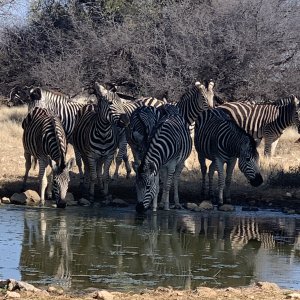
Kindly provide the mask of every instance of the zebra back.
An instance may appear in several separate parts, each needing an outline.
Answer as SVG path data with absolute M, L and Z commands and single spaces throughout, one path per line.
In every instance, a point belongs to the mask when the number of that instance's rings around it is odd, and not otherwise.
M 299 100 L 293 95 L 287 98 L 283 98 L 271 103 L 256 103 L 256 104 L 241 102 L 229 102 L 219 106 L 216 110 L 222 110 L 226 112 L 235 123 L 256 139 L 261 139 L 267 136 L 273 135 L 274 137 L 278 137 L 282 134 L 283 130 L 292 125 L 295 124 L 300 132 L 300 125 L 298 113 L 299 111 Z

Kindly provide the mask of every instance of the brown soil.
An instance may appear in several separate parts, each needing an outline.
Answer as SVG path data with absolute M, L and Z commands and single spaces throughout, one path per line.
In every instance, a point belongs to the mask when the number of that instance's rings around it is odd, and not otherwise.
M 84 291 L 80 294 L 71 294 L 65 293 L 61 290 L 52 289 L 49 293 L 45 290 L 38 292 L 21 292 L 17 291 L 21 299 L 37 299 L 64 300 L 72 299 L 77 300 L 93 299 L 114 300 L 150 300 L 154 299 L 159 300 L 167 299 L 172 300 L 215 299 L 221 300 L 234 299 L 238 300 L 247 299 L 272 300 L 287 299 L 300 299 L 300 291 L 293 291 L 279 288 L 276 284 L 264 282 L 260 282 L 248 287 L 219 289 L 213 289 L 205 287 L 200 287 L 194 290 L 175 290 L 171 288 L 166 288 L 160 287 L 154 290 L 145 290 L 138 293 L 132 292 L 122 292 L 99 291 L 95 290 L 91 291 Z M 17 295 L 10 292 L 3 292 L 1 299 L 7 299 Z

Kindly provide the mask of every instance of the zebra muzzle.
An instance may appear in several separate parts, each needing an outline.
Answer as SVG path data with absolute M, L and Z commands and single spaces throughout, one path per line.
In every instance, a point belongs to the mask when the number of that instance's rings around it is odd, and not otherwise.
M 259 173 L 255 175 L 255 178 L 250 180 L 250 184 L 255 187 L 256 187 L 260 186 L 263 182 L 263 179 L 260 173 Z

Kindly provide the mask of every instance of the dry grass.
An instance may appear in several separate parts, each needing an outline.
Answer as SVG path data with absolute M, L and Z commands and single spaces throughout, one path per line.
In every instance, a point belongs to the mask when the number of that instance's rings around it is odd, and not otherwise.
M 246 198 L 257 199 L 276 197 L 280 194 L 285 195 L 286 191 L 291 191 L 294 195 L 298 194 L 297 190 L 290 189 L 300 187 L 300 149 L 300 145 L 294 142 L 299 138 L 298 133 L 292 128 L 288 128 L 284 133 L 280 139 L 276 151 L 276 156 L 271 159 L 267 159 L 262 156 L 263 150 L 263 143 L 259 146 L 259 151 L 261 155 L 261 169 L 265 180 L 263 185 L 258 188 L 252 188 L 237 168 L 235 171 L 232 186 L 232 190 L 233 198 L 239 199 L 247 195 Z M 24 168 L 25 160 L 23 156 L 22 133 L 21 123 L 27 112 L 27 107 L 14 107 L 10 108 L 1 106 L 0 109 L 0 135 L 1 149 L 0 160 L 1 164 L 0 173 L 0 197 L 6 196 L 10 196 L 13 192 L 17 192 L 20 188 L 25 169 Z M 186 163 L 186 167 L 182 175 L 180 191 L 182 194 L 183 201 L 200 201 L 200 181 L 201 183 L 198 158 L 194 149 Z M 114 195 L 125 198 L 135 198 L 134 185 L 134 179 L 125 180 L 125 169 L 122 165 L 120 179 L 111 183 L 111 190 Z M 76 194 L 78 190 L 78 172 L 76 166 L 71 176 L 72 180 L 72 184 L 70 190 Z M 37 186 L 37 171 L 31 171 L 31 176 L 30 180 L 35 187 Z M 72 148 L 69 146 L 68 157 L 74 156 Z M 280 193 L 276 188 L 279 187 L 280 187 Z M 114 165 L 112 165 L 112 173 L 114 169 Z

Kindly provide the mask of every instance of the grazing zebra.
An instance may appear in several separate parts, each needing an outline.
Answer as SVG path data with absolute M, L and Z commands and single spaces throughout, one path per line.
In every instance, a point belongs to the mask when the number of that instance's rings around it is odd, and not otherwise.
M 122 126 L 127 125 L 128 119 L 123 107 L 121 100 L 116 94 L 107 90 L 97 82 L 95 85 L 98 101 L 97 105 L 92 105 L 82 108 L 78 113 L 73 133 L 73 144 L 76 150 L 80 153 L 87 171 L 85 173 L 89 175 L 89 197 L 92 202 L 94 199 L 94 188 L 98 170 L 98 178 L 102 181 L 104 188 L 104 193 L 105 199 L 108 195 L 109 171 L 110 166 L 119 143 L 119 134 L 118 125 Z M 102 165 L 103 167 L 103 179 L 102 176 Z
M 208 159 L 212 161 L 209 170 L 209 192 L 212 197 L 213 193 L 212 187 L 213 183 L 213 174 L 216 169 L 218 173 L 218 199 L 219 205 L 223 205 L 223 193 L 225 185 L 225 200 L 230 201 L 230 187 L 233 170 L 237 159 L 239 168 L 252 185 L 256 187 L 262 184 L 263 180 L 259 170 L 258 162 L 259 158 L 254 139 L 242 129 L 229 119 L 224 112 L 222 117 L 220 113 L 214 110 L 206 110 L 200 114 L 197 120 L 195 128 L 195 147 L 198 154 L 202 175 L 202 191 L 204 194 L 205 188 L 205 180 L 207 169 L 204 159 Z M 226 181 L 224 177 L 224 163 L 227 163 L 226 176 Z
M 66 207 L 65 197 L 67 192 L 69 180 L 69 172 L 74 164 L 74 158 L 66 162 L 66 154 L 67 146 L 66 137 L 62 126 L 58 118 L 51 116 L 46 109 L 36 107 L 29 113 L 22 123 L 23 133 L 23 142 L 25 161 L 26 159 L 25 168 L 26 169 L 23 184 L 23 189 L 25 189 L 29 171 L 31 167 L 31 155 L 39 162 L 39 176 L 41 204 L 44 205 L 45 201 L 45 192 L 47 184 L 46 168 L 50 161 L 53 172 L 53 178 L 52 195 L 56 201 L 57 207 Z
M 274 156 L 276 146 L 279 138 L 285 129 L 295 123 L 300 133 L 300 124 L 298 115 L 299 109 L 299 100 L 293 95 L 287 98 L 280 99 L 272 103 L 256 104 L 237 102 L 229 102 L 222 105 L 218 106 L 217 110 L 222 110 L 226 112 L 236 124 L 242 128 L 256 140 L 258 145 L 264 137 L 265 142 L 264 156 Z
M 150 204 L 153 203 L 153 211 L 157 211 L 157 200 L 159 189 L 159 176 L 162 176 L 163 190 L 161 203 L 165 210 L 169 210 L 169 192 L 172 184 L 174 181 L 174 197 L 175 207 L 180 208 L 178 189 L 178 181 L 186 159 L 190 155 L 192 147 L 192 140 L 187 126 L 184 119 L 179 113 L 178 108 L 174 114 L 174 109 L 164 108 L 168 111 L 159 121 L 153 130 L 148 141 L 147 149 L 138 168 L 136 178 L 136 186 L 138 202 L 136 209 L 139 213 L 149 208 Z

